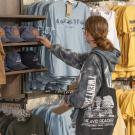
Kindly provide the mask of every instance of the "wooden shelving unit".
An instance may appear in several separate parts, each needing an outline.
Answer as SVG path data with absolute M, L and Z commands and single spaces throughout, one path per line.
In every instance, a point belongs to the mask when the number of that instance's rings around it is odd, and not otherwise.
M 22 21 L 20 22 L 25 21 L 23 22 L 28 21 L 26 22 L 34 21 L 43 20 L 47 18 L 45 16 L 41 16 L 27 15 L 7 15 L 1 16 L 0 14 L 0 21 L 11 21 L 9 22 L 14 21 Z
M 2 102 L 7 103 L 20 103 L 18 104 L 22 103 L 26 103 L 26 94 L 20 94 L 20 95 L 8 98 L 9 97 L 0 97 L 0 103 L 4 103 Z
M 44 16 L 26 15 L 22 15 L 20 11 L 21 11 L 20 9 L 22 5 L 23 0 L 14 0 L 10 2 L 7 1 L 9 0 L 1 0 L 1 13 L 0 18 L 1 26 L 10 25 L 16 25 L 20 26 L 23 22 L 29 22 L 45 20 L 47 18 Z M 17 71 L 14 71 L 6 72 L 6 83 L 4 86 L 3 84 L 1 90 L 2 88 L 1 94 L 3 98 L 8 97 L 9 99 L 16 96 L 16 95 L 20 95 L 23 94 L 22 91 L 23 86 L 23 82 L 22 80 L 24 76 L 24 74 L 38 72 L 46 72 L 49 70 L 46 68 L 42 68 L 40 69 L 29 69 Z M 22 48 L 20 47 L 37 47 L 43 45 L 37 42 L 21 42 L 19 43 L 3 43 L 3 45 L 5 52 L 9 50 L 10 50 L 11 47 L 16 47 L 16 49 L 21 50 Z M 5 100 L 6 101 L 2 100 L 2 101 L 7 102 L 9 102 Z M 9 12 L 6 12 L 7 11 Z M 12 100 L 11 101 L 12 103 Z
M 47 72 L 49 70 L 46 68 L 42 68 L 40 69 L 29 69 L 25 70 L 15 71 L 6 72 L 6 74 L 7 76 L 11 75 L 24 74 L 34 72 Z
M 39 47 L 39 45 L 43 45 L 37 42 L 21 42 L 19 43 L 3 43 L 3 46 L 6 47 L 21 47 L 32 46 L 36 46 L 37 48 L 37 44 Z

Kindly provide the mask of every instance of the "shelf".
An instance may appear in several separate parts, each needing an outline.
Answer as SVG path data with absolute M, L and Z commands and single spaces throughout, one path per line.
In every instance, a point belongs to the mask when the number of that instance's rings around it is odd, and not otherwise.
M 43 45 L 37 42 L 21 42 L 19 43 L 3 43 L 3 46 L 6 47 L 21 47 L 28 46 L 32 46 Z
M 41 16 L 27 15 L 7 15 L 1 16 L 0 14 L 0 20 L 3 21 L 12 21 L 16 20 L 17 21 L 22 21 L 20 20 L 25 21 L 35 21 L 47 19 L 46 18 L 45 16 Z
M 46 68 L 43 68 L 39 69 L 32 69 L 24 70 L 16 71 L 6 72 L 6 75 L 11 75 L 24 74 L 34 72 L 47 72 L 49 70 Z
M 26 95 L 24 94 L 20 94 L 19 96 L 11 97 L 0 97 L 0 103 L 20 103 L 18 104 L 22 103 L 26 103 Z
M 41 96 L 48 94 L 62 95 L 67 95 L 71 94 L 71 91 L 60 91 L 62 92 L 55 90 L 47 90 L 43 91 L 38 91 L 28 92 L 24 93 L 26 94 L 28 98 L 34 97 Z

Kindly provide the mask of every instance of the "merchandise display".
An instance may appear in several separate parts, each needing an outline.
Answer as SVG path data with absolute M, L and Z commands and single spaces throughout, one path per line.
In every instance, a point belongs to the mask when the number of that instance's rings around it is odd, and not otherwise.
M 31 26 L 24 26 L 23 28 L 23 25 L 20 29 L 21 37 L 22 38 L 26 41 L 36 41 L 36 37 L 40 35 L 38 29 L 35 28 Z
M 36 37 L 40 35 L 39 30 L 37 28 L 30 26 L 20 26 L 20 27 L 16 25 L 10 26 L 11 25 L 6 25 L 8 26 L 0 27 L 0 33 L 1 41 L 4 43 L 9 43 L 18 42 L 16 43 L 23 42 L 34 42 L 36 41 Z
M 0 33 L 1 41 L 5 43 L 6 42 L 10 42 L 10 40 L 6 38 L 5 32 L 4 28 L 0 27 Z
M 79 1 L 75 0 L 31 0 L 28 2 L 24 0 L 0 0 L 0 88 L 0 135 L 135 135 L 135 98 L 135 57 L 134 59 L 135 51 L 135 1 L 91 1 L 83 0 Z M 91 19 L 95 19 L 93 24 Z
M 33 51 L 25 51 L 27 52 L 24 51 L 22 52 L 20 52 L 21 59 L 23 64 L 29 67 L 30 68 L 42 68 L 43 67 L 40 63 L 37 56 L 36 55 Z
M 58 1 L 53 3 L 49 6 L 48 15 L 47 24 L 46 28 L 50 30 L 49 34 L 51 38 L 52 42 L 52 44 L 59 44 L 63 45 L 64 48 L 70 49 L 76 52 L 80 53 L 89 52 L 90 50 L 86 41 L 85 42 L 83 27 L 84 29 L 84 24 L 86 20 L 90 15 L 87 5 L 81 2 L 76 2 L 73 6 L 72 13 L 69 17 L 65 15 L 66 8 L 66 4 L 61 0 Z M 67 65 L 60 60 L 55 56 L 50 54 L 50 72 L 56 76 L 78 76 L 79 72 L 79 70 Z
M 5 28 L 5 33 L 6 37 L 11 41 L 9 42 L 22 42 L 25 40 L 20 37 L 19 27 L 15 26 L 5 26 L 4 30 Z
M 133 12 L 135 9 L 135 7 L 131 5 L 126 5 L 124 6 L 113 6 L 112 9 L 113 10 L 115 11 L 117 15 L 116 22 L 116 26 L 119 39 L 121 51 L 122 52 L 121 55 L 120 63 L 116 66 L 115 71 L 116 71 L 113 75 L 113 79 L 115 79 L 119 77 L 123 77 L 128 78 L 131 76 L 135 76 L 134 67 L 135 67 L 134 54 L 134 39 L 135 41 L 134 34 L 134 30 L 135 22 L 134 24 L 135 14 L 134 16 Z
M 6 61 L 7 67 L 8 67 L 13 70 L 18 70 L 27 69 L 28 67 L 23 64 L 21 58 L 20 54 L 14 50 L 12 52 L 8 52 L 6 55 Z

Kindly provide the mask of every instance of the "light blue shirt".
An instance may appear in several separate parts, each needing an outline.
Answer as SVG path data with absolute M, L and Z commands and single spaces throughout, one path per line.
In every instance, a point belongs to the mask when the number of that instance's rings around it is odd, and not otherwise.
M 66 14 L 66 3 L 62 0 L 55 2 L 50 5 L 47 18 L 48 18 L 48 23 L 46 28 L 48 33 L 45 34 L 47 34 L 49 33 L 51 37 L 52 44 L 61 44 L 64 48 L 71 49 L 71 50 L 79 53 L 83 53 L 89 50 L 87 49 L 89 48 L 85 40 L 84 35 L 83 27 L 86 20 L 90 14 L 88 7 L 84 3 L 80 2 L 75 2 L 78 4 L 73 4 L 72 15 L 67 17 Z M 63 62 L 51 54 L 48 58 L 48 56 L 45 56 L 45 61 L 49 61 L 46 59 L 49 59 L 50 63 L 49 71 L 54 75 L 57 76 L 76 76 L 79 74 L 79 70 L 76 69 L 67 65 Z

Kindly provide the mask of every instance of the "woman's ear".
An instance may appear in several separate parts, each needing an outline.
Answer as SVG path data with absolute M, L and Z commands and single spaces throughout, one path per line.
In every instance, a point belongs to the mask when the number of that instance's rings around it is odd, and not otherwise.
M 87 43 L 88 41 L 88 33 L 86 29 L 84 32 L 84 33 Z
M 90 43 L 94 43 L 94 41 L 95 41 L 93 37 L 89 32 L 85 30 L 85 37 L 87 42 Z

